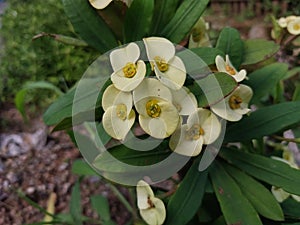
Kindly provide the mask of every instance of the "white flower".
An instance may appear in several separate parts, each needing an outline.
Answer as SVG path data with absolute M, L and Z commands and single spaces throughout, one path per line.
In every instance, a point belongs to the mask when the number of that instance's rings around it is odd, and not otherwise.
M 94 8 L 99 9 L 103 9 L 109 5 L 113 0 L 89 0 L 90 3 Z
M 293 20 L 289 22 L 288 21 L 287 28 L 288 32 L 293 35 L 299 35 L 300 33 L 300 17 L 298 17 Z
M 104 112 L 102 120 L 103 126 L 106 132 L 112 137 L 119 140 L 124 140 L 127 134 L 133 125 L 135 120 L 135 113 L 132 109 L 132 105 L 133 103 L 132 98 L 132 94 L 129 92 L 122 92 L 116 89 L 114 85 L 110 85 L 103 93 L 102 102 L 102 106 L 105 112 Z
M 279 203 L 280 201 L 280 203 L 287 199 L 287 198 L 291 196 L 293 198 L 297 201 L 300 202 L 300 196 L 288 193 L 281 188 L 275 187 L 276 186 L 272 186 L 271 191 L 274 196 Z M 283 154 L 283 158 L 275 157 L 271 157 L 274 159 L 285 163 L 291 166 L 292 168 L 299 169 L 297 163 L 296 165 L 295 160 L 293 154 L 289 151 L 284 151 Z
M 166 210 L 163 201 L 160 199 L 155 197 L 153 192 L 151 188 L 145 181 L 141 180 L 140 180 L 137 185 L 136 189 L 137 193 L 137 203 L 139 211 L 141 216 L 147 224 L 152 225 L 162 225 L 166 217 Z
M 165 138 L 171 135 L 175 130 L 177 126 L 179 119 L 179 115 L 176 107 L 172 103 L 172 95 L 169 89 L 163 85 L 157 80 L 152 78 L 148 78 L 143 81 L 133 92 L 133 96 L 135 107 L 139 115 L 139 122 L 142 129 L 147 133 L 153 137 L 158 138 Z
M 277 20 L 278 25 L 282 28 L 286 28 L 289 22 L 290 22 L 297 18 L 296 16 L 292 15 L 287 17 L 282 17 Z
M 179 115 L 189 115 L 193 113 L 197 108 L 197 100 L 193 93 L 187 88 L 185 87 L 180 88 L 182 89 L 176 90 L 171 90 L 172 96 L 172 100 L 174 107 L 175 105 L 179 113 Z
M 148 58 L 152 65 L 154 70 L 157 77 L 162 83 L 170 88 L 177 90 L 181 88 L 185 82 L 186 76 L 186 70 L 185 66 L 183 62 L 179 57 L 175 56 L 175 46 L 168 40 L 164 38 L 156 37 L 151 37 L 149 38 L 144 38 L 143 41 L 144 41 Z
M 201 17 L 198 21 L 193 28 L 189 39 L 189 43 L 188 48 L 206 47 L 211 47 L 211 45 L 207 31 L 209 28 L 209 24 L 205 22 L 205 20 Z
M 214 142 L 218 137 L 221 131 L 221 125 L 217 117 L 210 111 L 206 109 L 198 109 L 188 117 L 187 124 L 181 125 L 174 133 L 171 137 L 169 144 L 170 148 L 177 153 L 188 156 L 197 156 L 201 152 L 203 144 L 210 144 Z
M 231 94 L 224 99 L 217 103 L 213 105 L 211 105 L 211 109 L 214 113 L 223 118 L 229 121 L 237 121 L 241 119 L 243 115 L 249 112 L 248 105 L 252 97 L 253 93 L 251 88 L 245 85 L 241 84 L 240 84 Z
M 115 50 L 111 52 L 110 57 L 110 61 L 114 72 L 111 76 L 111 79 L 116 88 L 122 91 L 131 91 L 139 85 L 143 80 L 146 73 L 146 68 L 145 63 L 141 60 L 137 61 L 140 55 L 140 50 L 137 44 L 133 43 L 129 43 L 126 47 Z
M 228 74 L 232 76 L 238 83 L 246 78 L 246 70 L 244 70 L 244 69 L 238 72 L 234 67 L 231 62 L 228 55 L 226 55 L 226 61 L 224 61 L 223 57 L 222 57 L 218 55 L 215 60 L 216 65 L 217 69 L 219 72 L 223 72 Z

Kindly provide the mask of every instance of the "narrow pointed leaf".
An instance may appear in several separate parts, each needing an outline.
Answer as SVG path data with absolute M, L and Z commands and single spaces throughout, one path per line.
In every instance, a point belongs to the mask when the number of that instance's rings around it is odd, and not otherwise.
M 224 52 L 224 54 L 228 54 L 231 62 L 236 69 L 238 69 L 241 64 L 243 57 L 244 45 L 242 40 L 241 40 L 239 32 L 235 29 L 234 28 L 226 27 L 221 32 L 217 41 L 216 48 Z
M 178 225 L 187 224 L 193 217 L 197 212 L 202 202 L 202 199 L 204 195 L 207 178 L 208 170 L 200 172 L 198 171 L 199 161 L 200 160 L 196 160 L 191 167 L 183 180 L 180 184 L 176 192 L 171 198 L 168 204 L 167 209 L 167 220 L 166 225 Z
M 198 20 L 204 11 L 209 1 L 210 0 L 184 0 L 177 10 L 174 16 L 161 32 L 160 35 L 165 37 L 171 41 L 175 43 L 178 43 L 186 37 L 194 25 Z
M 227 128 L 224 142 L 236 142 L 250 140 L 273 134 L 277 132 L 282 131 L 290 127 L 299 123 L 300 121 L 299 110 L 300 112 L 300 101 L 296 102 L 290 102 L 282 103 L 262 108 L 252 112 L 249 116 L 245 116 L 242 120 Z
M 277 221 L 284 221 L 284 216 L 282 210 L 279 204 L 270 191 L 264 186 L 248 175 L 240 170 L 233 167 L 227 164 L 224 164 L 225 169 L 236 182 L 239 186 L 241 190 L 244 195 L 250 202 L 258 213 L 263 216 L 269 219 Z
M 231 164 L 232 164 L 254 177 L 265 182 L 277 187 L 282 188 L 286 191 L 293 194 L 300 195 L 300 171 L 291 167 L 287 164 L 283 162 L 262 156 L 259 155 L 242 152 L 239 150 L 231 149 L 227 148 L 223 148 L 219 153 L 220 156 L 225 159 Z
M 127 11 L 125 19 L 124 30 L 125 38 L 125 42 L 139 41 L 148 34 L 150 29 L 152 18 L 154 7 L 154 0 L 140 0 L 136 1 L 133 1 L 130 7 Z
M 74 225 L 80 225 L 82 224 L 81 217 L 82 210 L 81 207 L 81 203 L 80 188 L 80 184 L 78 180 L 73 187 L 72 190 L 71 194 L 70 207 L 70 213 L 73 219 L 74 223 Z
M 75 30 L 85 42 L 86 42 L 91 46 L 103 53 L 112 49 L 118 46 L 118 43 L 114 35 L 110 29 L 104 21 L 98 14 L 96 10 L 91 6 L 87 0 L 63 0 L 65 11 L 71 22 Z
M 210 176 L 217 198 L 219 202 L 225 219 L 227 224 L 240 224 L 263 225 L 258 215 L 253 207 L 245 197 L 242 193 L 239 187 L 230 175 L 225 171 L 223 167 L 219 162 L 215 162 L 210 170 Z

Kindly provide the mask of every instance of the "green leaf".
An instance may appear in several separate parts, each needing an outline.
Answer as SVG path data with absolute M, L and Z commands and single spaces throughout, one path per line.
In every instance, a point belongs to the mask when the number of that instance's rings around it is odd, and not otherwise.
M 103 53 L 112 49 L 118 46 L 118 43 L 113 33 L 104 21 L 98 14 L 96 10 L 90 5 L 88 1 L 82 0 L 63 0 L 65 11 L 73 26 L 75 31 L 79 34 L 81 38 L 91 46 Z
M 151 32 L 149 33 L 154 34 L 155 34 L 159 33 L 173 17 L 175 14 L 178 4 L 181 1 L 179 0 L 156 0 L 155 3 L 154 15 L 152 25 Z
M 136 1 L 133 1 L 129 9 L 127 10 L 125 20 L 124 27 L 125 43 L 131 42 L 134 41 L 139 41 L 149 33 L 150 27 L 152 21 L 152 17 L 154 8 L 154 0 L 140 0 Z
M 72 164 L 72 173 L 77 175 L 90 176 L 98 176 L 98 175 L 93 169 L 85 160 L 81 159 L 76 159 Z
M 258 179 L 277 187 L 282 188 L 286 191 L 293 194 L 300 195 L 300 188 L 299 190 L 300 182 L 300 171 L 291 167 L 287 164 L 283 162 L 262 156 L 259 155 L 242 152 L 239 150 L 231 149 L 227 148 L 223 148 L 219 153 L 220 156 L 225 159 L 231 164 L 241 169 L 252 176 Z
M 217 41 L 216 48 L 224 52 L 224 54 L 228 54 L 231 62 L 232 63 L 234 67 L 238 69 L 243 59 L 243 52 L 244 50 L 243 41 L 241 40 L 239 32 L 235 29 L 234 28 L 226 27 L 227 28 L 223 28 L 221 32 Z
M 300 110 L 300 101 L 296 102 L 287 102 L 274 105 L 258 109 L 250 114 L 251 115 L 243 118 L 243 119 L 227 128 L 224 142 L 234 142 L 245 141 L 260 138 L 264 136 L 273 134 L 280 131 L 287 129 L 300 122 L 299 112 Z
M 198 106 L 201 107 L 206 107 L 215 103 L 219 101 L 232 92 L 236 88 L 238 84 L 237 83 L 233 77 L 225 73 L 220 72 L 216 72 L 218 73 L 211 74 L 206 77 L 196 81 L 192 86 L 189 86 L 189 89 L 193 92 L 196 97 L 198 101 Z
M 183 1 L 177 10 L 174 16 L 161 32 L 160 35 L 165 37 L 171 41 L 175 43 L 179 43 L 180 41 L 186 37 L 194 25 L 198 20 L 204 11 L 209 1 L 210 0 L 183 0 Z
M 286 80 L 298 74 L 300 74 L 300 66 L 296 67 L 295 67 L 289 70 L 284 78 L 284 80 Z
M 224 169 L 222 165 L 216 161 L 215 162 L 210 170 L 210 177 L 214 187 L 215 193 L 219 202 L 225 219 L 228 224 L 240 224 L 263 225 L 258 215 L 255 210 L 249 202 L 242 193 L 240 189 L 236 183 Z
M 80 184 L 78 180 L 72 188 L 70 204 L 70 213 L 73 219 L 74 223 L 74 225 L 81 225 L 82 223 L 81 218 L 82 212 L 81 205 L 80 188 Z
M 270 191 L 261 184 L 251 177 L 239 170 L 231 166 L 224 164 L 224 166 L 227 171 L 234 179 L 239 186 L 241 190 L 244 195 L 250 202 L 259 214 L 269 219 L 277 221 L 284 221 L 284 216 L 282 210 L 279 204 Z
M 50 37 L 57 41 L 62 43 L 64 44 L 71 45 L 79 47 L 87 47 L 88 45 L 87 43 L 82 40 L 75 38 L 63 35 L 58 34 L 46 33 L 44 32 L 34 36 L 33 39 L 34 40 L 38 39 L 39 38 L 46 37 Z
M 202 202 L 202 199 L 204 195 L 208 172 L 208 169 L 200 173 L 198 169 L 200 160 L 196 160 L 180 184 L 174 195 L 171 198 L 168 204 L 167 209 L 167 218 L 166 225 L 180 225 L 185 224 L 190 221 L 197 212 Z
M 297 84 L 295 90 L 293 94 L 292 100 L 295 101 L 300 101 L 300 84 Z
M 245 84 L 250 86 L 253 90 L 254 94 L 252 99 L 251 102 L 255 104 L 255 103 L 259 103 L 260 99 L 268 94 L 270 94 L 274 88 L 283 77 L 284 77 L 288 70 L 288 65 L 284 63 L 273 63 L 257 70 L 248 75 L 249 79 L 244 82 Z
M 44 81 L 39 81 L 35 82 L 28 82 L 24 85 L 23 86 L 21 90 L 17 92 L 17 93 L 14 100 L 15 102 L 16 107 L 23 117 L 25 119 L 27 119 L 25 109 L 25 101 L 27 92 L 36 89 L 45 89 L 50 90 L 55 92 L 56 94 L 61 95 L 63 94 L 59 88 L 58 88 L 54 85 L 48 82 Z
M 288 198 L 282 203 L 281 204 L 283 210 L 285 215 L 290 218 L 295 219 L 296 219 L 300 220 L 300 213 L 299 215 L 300 209 L 300 202 L 298 202 L 292 198 Z
M 197 48 L 193 48 L 189 50 L 193 52 L 197 55 L 208 65 L 216 64 L 215 63 L 215 59 L 217 55 L 223 56 L 224 58 L 225 54 L 224 55 L 223 51 L 222 51 L 216 48 L 206 47 L 201 47 Z
M 262 39 L 252 39 L 244 41 L 244 58 L 242 64 L 245 65 L 249 65 L 257 63 L 266 60 L 271 57 L 279 50 L 280 46 L 275 43 L 275 42 Z
M 68 92 L 56 100 L 46 111 L 43 116 L 44 122 L 48 125 L 52 125 L 60 123 L 60 126 L 64 128 L 68 127 L 70 122 L 77 124 L 85 120 L 94 120 L 95 116 L 96 108 L 99 108 L 101 105 L 101 97 L 103 93 L 103 89 L 107 86 L 107 77 L 98 76 L 93 78 L 85 78 L 81 79 L 79 84 Z M 90 68 L 94 68 L 94 66 L 90 66 L 88 70 L 92 70 L 94 73 L 98 73 L 100 67 L 95 70 Z M 56 130 L 60 130 L 59 126 Z M 98 64 L 96 61 L 95 66 Z
M 112 220 L 111 222 L 110 210 L 108 200 L 104 197 L 100 195 L 96 195 L 91 197 L 91 203 L 93 208 L 98 214 L 103 222 L 104 225 L 113 224 L 115 223 Z

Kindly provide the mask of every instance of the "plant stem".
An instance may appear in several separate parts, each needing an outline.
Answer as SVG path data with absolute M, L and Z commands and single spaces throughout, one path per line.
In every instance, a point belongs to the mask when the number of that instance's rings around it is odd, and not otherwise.
M 300 138 L 287 138 L 275 135 L 272 137 L 274 138 L 281 141 L 292 142 L 300 144 Z
M 113 192 L 118 198 L 120 200 L 127 210 L 133 214 L 134 212 L 134 211 L 132 207 L 122 194 L 120 192 L 113 184 L 108 183 L 108 184 Z

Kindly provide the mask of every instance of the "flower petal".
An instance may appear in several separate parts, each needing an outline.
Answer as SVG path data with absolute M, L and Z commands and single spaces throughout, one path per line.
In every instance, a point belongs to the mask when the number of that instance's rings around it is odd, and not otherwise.
M 143 40 L 145 45 L 148 58 L 151 63 L 154 59 L 154 58 L 158 56 L 163 59 L 167 62 L 175 56 L 175 48 L 174 44 L 165 38 L 159 37 L 151 37 L 147 38 L 144 38 Z
M 135 63 L 138 59 L 140 55 L 140 50 L 137 44 L 135 43 L 130 43 L 125 47 L 114 50 L 110 53 L 110 61 L 114 72 L 122 71 L 123 67 L 128 63 Z
M 114 105 L 122 104 L 126 105 L 127 109 L 128 110 L 132 108 L 132 102 L 133 104 L 132 98 L 132 94 L 128 92 L 122 92 L 119 90 L 112 84 L 113 85 L 108 86 L 104 92 L 102 98 L 102 106 L 105 112 L 109 107 L 110 107 Z M 129 110 L 128 114 L 130 112 Z
M 141 83 L 133 92 L 133 96 L 134 102 L 135 104 L 142 99 L 146 98 L 150 96 L 152 97 L 156 97 L 164 99 L 171 102 L 172 100 L 172 95 L 169 89 L 162 84 L 157 79 L 151 78 L 145 78 Z
M 277 201 L 281 203 L 282 202 L 290 196 L 290 194 L 285 191 L 281 188 L 279 188 L 272 186 L 271 191 L 274 196 L 275 197 Z
M 218 55 L 217 55 L 215 59 L 215 63 L 218 71 L 221 72 L 226 72 L 226 64 L 222 56 Z
M 288 21 L 287 28 L 288 32 L 293 35 L 299 35 L 300 33 L 300 18 L 298 18 L 300 17 L 296 18 L 293 20 L 289 22 Z
M 176 107 L 178 109 L 179 115 L 189 115 L 193 113 L 197 108 L 197 100 L 193 93 L 192 94 L 188 88 L 184 87 L 178 90 L 171 90 L 171 91 L 173 98 L 173 103 Z
M 157 65 L 155 65 L 154 70 L 157 77 L 163 84 L 172 89 L 176 90 L 180 89 L 183 85 L 185 81 L 186 77 L 186 70 L 185 66 L 183 62 L 179 57 L 176 56 L 172 58 L 168 63 L 169 68 L 168 69 L 166 72 L 162 72 L 158 69 Z
M 132 109 L 128 109 L 131 110 L 129 114 L 125 120 L 120 119 L 117 115 L 118 111 L 117 112 L 118 108 L 117 106 L 111 106 L 104 112 L 102 120 L 105 131 L 112 137 L 118 140 L 124 140 L 127 134 L 133 125 L 135 120 L 135 113 Z
M 140 214 L 141 216 L 147 224 L 152 225 L 161 225 L 165 221 L 166 215 L 166 210 L 163 201 L 159 199 L 154 197 L 155 198 L 150 199 L 154 206 L 154 207 L 148 209 L 144 209 L 140 210 Z
M 98 9 L 102 9 L 106 7 L 112 0 L 89 0 L 90 3 L 94 8 Z
M 131 78 L 127 78 L 124 74 L 122 70 L 117 72 L 115 72 L 111 75 L 111 79 L 116 88 L 122 91 L 126 92 L 134 90 L 143 80 L 145 76 L 146 72 L 146 67 L 145 63 L 141 60 L 140 59 L 137 63 L 136 74 Z
M 142 180 L 140 180 L 137 185 L 136 189 L 137 193 L 137 205 L 139 209 L 147 209 L 149 208 L 148 199 L 154 197 L 154 194 L 149 184 Z
M 212 113 L 211 114 L 204 122 L 201 126 L 204 131 L 203 139 L 203 143 L 207 145 L 213 143 L 219 136 L 221 132 L 221 125 L 217 117 Z
M 191 140 L 186 138 L 187 136 L 187 132 L 188 128 L 187 124 L 184 124 L 178 129 L 174 132 L 170 139 L 169 146 L 173 151 L 179 154 L 187 156 L 196 156 L 201 153 L 203 143 L 203 139 L 201 136 L 199 139 L 195 140 Z
M 233 76 L 236 81 L 239 82 L 240 82 L 246 78 L 247 73 L 245 69 L 241 70 L 236 74 Z

